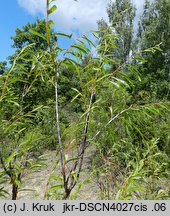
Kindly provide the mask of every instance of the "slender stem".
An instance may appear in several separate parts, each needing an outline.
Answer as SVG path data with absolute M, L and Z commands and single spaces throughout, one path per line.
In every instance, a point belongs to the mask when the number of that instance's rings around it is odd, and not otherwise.
M 57 71 L 56 69 L 55 80 L 55 101 L 56 117 L 56 126 L 58 138 L 58 142 L 60 155 L 60 159 L 62 171 L 62 173 L 64 181 L 65 183 L 65 175 L 64 160 L 64 156 L 62 144 L 61 139 L 61 133 L 60 129 L 59 116 L 59 112 L 58 97 L 58 84 Z
M 84 156 L 85 151 L 87 142 L 87 137 L 89 122 L 90 116 L 90 112 L 92 104 L 92 100 L 94 95 L 94 91 L 92 89 L 91 93 L 88 107 L 87 108 L 87 112 L 84 123 L 84 127 L 82 133 L 82 138 L 79 143 L 79 147 L 78 156 L 79 159 L 74 162 L 72 169 L 71 169 L 66 181 L 67 185 L 70 180 L 70 183 L 68 187 L 68 193 L 65 194 L 63 198 L 63 199 L 67 199 L 69 196 L 72 190 L 75 186 L 77 182 L 77 180 L 78 178 L 79 179 L 82 168 Z M 76 181 L 75 179 L 73 175 L 72 177 L 72 172 L 75 172 L 77 169 L 77 175 L 76 173 L 77 178 Z
M 91 143 L 103 130 L 105 128 L 112 122 L 115 120 L 121 115 L 125 112 L 129 110 L 129 108 L 130 110 L 132 106 L 128 107 L 128 108 L 123 110 L 116 115 L 111 118 L 106 124 L 101 127 L 97 133 L 93 136 L 88 144 L 88 147 Z
M 65 166 L 64 153 L 62 144 L 61 139 L 60 123 L 59 118 L 59 111 L 58 94 L 58 75 L 59 65 L 56 60 L 56 57 L 55 52 L 50 42 L 50 38 L 51 34 L 50 34 L 51 29 L 49 26 L 49 19 L 48 12 L 50 1 L 48 0 L 46 0 L 46 28 L 47 42 L 49 47 L 50 55 L 51 53 L 51 58 L 53 62 L 54 73 L 55 79 L 55 100 L 56 118 L 56 127 L 57 131 L 58 141 L 60 156 L 61 167 L 63 180 L 64 182 L 64 187 L 66 195 L 68 192 L 68 185 L 66 179 L 66 173 Z
M 12 184 L 12 200 L 17 200 L 18 192 L 18 186 L 15 182 L 15 180 Z

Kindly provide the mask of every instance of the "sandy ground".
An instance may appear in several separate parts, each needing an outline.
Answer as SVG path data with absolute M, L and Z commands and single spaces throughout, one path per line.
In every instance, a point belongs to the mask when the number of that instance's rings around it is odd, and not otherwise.
M 52 172 L 54 166 L 56 162 L 56 153 L 53 151 L 51 151 L 46 154 L 46 161 L 43 162 L 48 166 L 40 170 L 32 171 L 28 171 L 28 173 L 23 177 L 22 182 L 21 190 L 18 195 L 18 199 L 21 200 L 42 200 L 44 199 L 45 191 L 46 193 L 48 179 Z M 90 179 L 90 183 L 85 184 L 77 193 L 77 187 L 76 186 L 72 193 L 70 199 L 79 199 L 77 200 L 83 199 L 87 199 L 96 200 L 97 198 L 97 188 L 96 184 L 91 178 L 91 174 L 89 168 L 88 170 L 89 158 L 90 157 L 85 156 L 84 161 L 84 163 L 82 171 L 79 182 L 83 182 Z M 11 185 L 7 184 L 3 185 L 7 191 L 11 194 Z M 56 168 L 55 172 L 58 174 L 60 173 L 60 169 L 58 167 L 58 171 Z M 11 199 L 9 195 L 6 199 Z M 89 152 L 86 153 L 89 155 Z

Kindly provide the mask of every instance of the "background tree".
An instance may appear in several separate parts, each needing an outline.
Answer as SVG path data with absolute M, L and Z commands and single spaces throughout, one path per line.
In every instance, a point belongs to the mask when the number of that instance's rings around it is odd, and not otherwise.
M 7 62 L 5 61 L 1 62 L 0 63 L 0 75 L 2 75 L 7 69 Z
M 45 29 L 45 20 L 41 20 L 37 18 L 36 22 L 34 23 L 28 23 L 20 29 L 20 28 L 15 29 L 16 35 L 11 37 L 14 43 L 13 43 L 12 47 L 18 50 L 23 48 L 25 46 L 29 44 L 35 43 L 35 46 L 33 47 L 33 51 L 46 50 L 48 46 L 47 42 L 41 37 L 37 37 L 37 36 L 32 34 L 30 31 L 30 29 L 37 32 L 43 36 L 45 37 L 46 32 Z
M 170 45 L 170 24 L 169 20 L 170 0 L 156 0 L 152 3 L 148 2 L 150 1 L 145 1 L 144 9 L 143 13 L 139 22 L 139 28 L 137 37 L 138 37 L 139 42 L 138 46 L 140 50 L 144 50 L 150 47 L 153 47 L 160 44 L 157 51 L 149 52 L 141 55 L 148 61 L 142 65 L 141 72 L 142 76 L 144 77 L 140 86 L 141 94 L 143 91 L 143 97 L 149 98 L 149 101 L 156 101 L 157 99 L 166 100 L 170 100 L 170 93 L 169 95 L 170 87 L 170 57 L 169 59 L 170 53 L 169 49 Z
M 110 2 L 107 7 L 107 12 L 109 20 L 108 24 L 103 20 L 98 21 L 98 25 L 99 29 L 101 29 L 106 26 L 108 25 L 112 27 L 112 34 L 114 34 L 118 36 L 117 40 L 116 41 L 117 49 L 116 53 L 115 50 L 111 51 L 115 54 L 114 55 L 121 63 L 121 64 L 126 62 L 129 60 L 129 56 L 130 52 L 132 49 L 133 29 L 134 29 L 133 23 L 135 16 L 135 8 L 131 1 L 132 0 L 117 0 L 114 2 Z

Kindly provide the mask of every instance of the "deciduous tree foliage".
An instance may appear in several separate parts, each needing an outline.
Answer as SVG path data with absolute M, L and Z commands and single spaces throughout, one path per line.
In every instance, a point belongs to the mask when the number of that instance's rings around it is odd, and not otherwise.
M 138 34 L 139 46 L 138 44 L 139 49 L 144 50 L 150 47 L 155 47 L 153 46 L 159 45 L 159 50 L 155 51 L 143 54 L 142 54 L 147 61 L 147 62 L 143 64 L 143 67 L 141 72 L 145 77 L 143 81 L 143 90 L 146 94 L 150 95 L 153 100 L 157 98 L 165 100 L 170 99 L 169 88 L 170 90 L 170 78 L 169 74 L 170 70 L 170 53 L 169 49 L 170 45 L 170 26 L 169 17 L 170 5 L 170 1 L 166 0 L 162 0 L 158 1 L 157 0 L 152 3 L 145 1 L 144 10 L 139 23 L 139 29 Z
M 1 62 L 0 63 L 0 75 L 1 75 L 5 72 L 7 68 L 6 69 L 7 62 L 5 61 Z
M 135 7 L 132 3 L 131 0 L 117 0 L 114 2 L 110 2 L 107 7 L 107 12 L 109 20 L 109 21 L 108 25 L 103 19 L 98 22 L 99 29 L 101 29 L 105 26 L 111 26 L 112 28 L 112 34 L 114 34 L 118 36 L 116 43 L 118 49 L 117 50 L 113 50 L 114 56 L 122 62 L 120 63 L 124 63 L 129 60 L 129 56 L 130 52 L 132 49 L 132 43 L 134 27 L 133 22 L 134 22 L 135 12 Z

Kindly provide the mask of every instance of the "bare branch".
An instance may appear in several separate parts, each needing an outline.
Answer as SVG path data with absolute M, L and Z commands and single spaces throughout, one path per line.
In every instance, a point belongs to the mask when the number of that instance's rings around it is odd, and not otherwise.
M 121 115 L 127 111 L 131 109 L 132 105 L 126 109 L 123 110 L 116 115 L 111 118 L 106 124 L 101 127 L 97 133 L 93 136 L 88 144 L 88 147 L 92 142 L 103 130 L 105 128 L 112 122 L 114 121 Z

